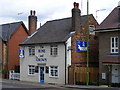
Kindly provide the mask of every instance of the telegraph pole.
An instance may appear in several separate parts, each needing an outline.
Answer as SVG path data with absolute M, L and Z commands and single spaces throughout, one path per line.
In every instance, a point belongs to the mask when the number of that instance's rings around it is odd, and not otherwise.
M 86 67 L 86 85 L 90 84 L 89 83 L 89 48 L 88 50 L 89 46 L 89 21 L 88 23 L 89 18 L 88 13 L 89 15 L 89 0 L 87 0 L 87 54 Z

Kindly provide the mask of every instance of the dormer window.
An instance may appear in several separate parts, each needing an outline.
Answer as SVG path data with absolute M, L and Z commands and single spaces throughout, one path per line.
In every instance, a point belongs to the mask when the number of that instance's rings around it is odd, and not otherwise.
M 95 35 L 94 29 L 95 31 L 95 26 L 93 25 L 89 25 L 89 34 Z
M 111 37 L 111 53 L 118 53 L 119 51 L 119 38 L 117 37 Z

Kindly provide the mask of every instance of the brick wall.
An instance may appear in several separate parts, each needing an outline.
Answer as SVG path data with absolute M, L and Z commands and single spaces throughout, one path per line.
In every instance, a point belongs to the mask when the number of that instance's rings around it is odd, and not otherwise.
M 86 52 L 76 52 L 76 40 L 81 40 L 81 38 L 82 34 L 80 32 L 76 32 L 72 37 L 71 41 L 72 45 L 72 49 L 73 47 L 72 51 L 72 55 L 71 53 L 72 57 L 71 55 L 72 64 L 79 64 L 80 66 L 81 63 L 85 63 L 86 61 L 85 62 L 86 58 Z
M 120 39 L 120 32 L 116 31 L 117 32 L 113 31 L 115 32 L 105 32 L 99 33 L 99 64 L 100 78 L 99 79 L 101 83 L 107 84 L 108 82 L 108 77 L 106 77 L 106 80 L 102 80 L 101 78 L 102 78 L 101 74 L 104 73 L 108 74 L 109 73 L 108 70 L 109 70 L 107 65 L 103 65 L 102 62 L 103 59 L 109 54 L 110 54 L 110 38 L 113 37 L 119 36 Z
M 18 50 L 20 50 L 19 44 L 24 40 L 25 40 L 28 35 L 24 29 L 22 25 L 18 28 L 18 31 L 17 29 L 15 33 L 14 31 L 14 33 L 11 37 L 9 41 L 9 46 L 8 47 L 9 49 L 8 62 L 9 60 L 8 65 L 8 69 L 10 70 L 14 70 L 15 65 L 16 66 L 17 66 L 21 65 L 19 64 L 20 60 L 19 57 Z
M 74 65 L 75 64 L 81 66 L 86 66 L 87 54 L 87 52 L 76 52 L 76 40 L 88 41 L 87 40 L 88 36 L 88 32 L 87 29 L 88 31 L 88 26 L 91 25 L 92 25 L 96 26 L 96 22 L 94 18 L 93 17 L 89 17 L 88 19 L 88 23 L 86 20 L 85 24 L 81 25 L 80 31 L 75 33 L 72 37 L 72 49 L 73 47 L 72 54 L 72 64 Z M 99 58 L 98 56 L 99 54 L 98 39 L 93 38 L 96 36 L 94 35 L 89 35 L 90 44 L 89 55 L 89 66 L 92 67 L 98 67 L 99 63 L 98 65 L 99 62 Z

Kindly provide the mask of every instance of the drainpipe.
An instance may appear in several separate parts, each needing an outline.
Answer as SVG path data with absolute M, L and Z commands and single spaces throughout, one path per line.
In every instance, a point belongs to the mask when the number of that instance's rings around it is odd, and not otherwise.
M 10 35 L 10 24 L 8 24 L 8 31 L 7 35 L 8 33 L 7 40 L 7 53 L 6 51 L 7 55 L 7 59 L 6 57 L 7 64 L 5 68 L 7 69 L 7 74 L 6 78 L 9 79 L 9 47 Z
M 108 66 L 109 78 L 108 77 L 109 80 L 108 87 L 112 86 L 111 85 L 111 65 L 108 65 Z
M 64 43 L 65 49 L 65 86 L 66 84 L 66 67 L 67 65 L 66 66 L 67 62 L 66 51 L 67 50 L 66 45 L 67 47 L 66 43 L 67 42 Z

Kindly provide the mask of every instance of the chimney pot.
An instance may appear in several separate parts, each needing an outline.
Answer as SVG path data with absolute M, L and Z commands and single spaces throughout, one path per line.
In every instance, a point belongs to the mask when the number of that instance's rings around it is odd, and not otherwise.
M 77 8 L 79 8 L 79 3 L 76 4 Z
M 30 12 L 30 15 L 32 15 L 32 9 Z
M 33 12 L 33 13 L 35 17 L 36 12 L 35 9 Z
M 35 10 L 33 11 L 32 9 L 30 12 L 31 15 L 28 16 L 28 21 L 29 25 L 28 23 L 29 33 L 30 35 L 36 31 L 37 25 L 37 16 L 35 16 L 35 12 L 36 14 Z
M 79 3 L 74 2 L 74 8 L 72 10 L 72 31 L 80 32 L 80 20 L 81 12 L 79 8 L 77 7 L 79 7 Z
M 79 8 L 79 3 L 74 2 L 73 6 L 74 4 L 74 8 Z

